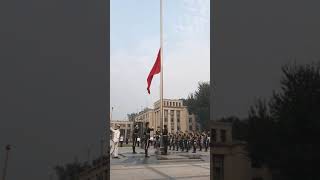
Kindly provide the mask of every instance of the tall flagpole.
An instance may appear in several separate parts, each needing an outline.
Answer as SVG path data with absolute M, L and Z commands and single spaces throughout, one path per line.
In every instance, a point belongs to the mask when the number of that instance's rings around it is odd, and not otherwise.
M 163 10 L 162 4 L 162 0 L 160 0 L 160 46 L 161 60 L 160 83 L 160 124 L 161 134 L 160 147 L 160 151 L 163 152 L 163 140 L 162 136 L 163 130 L 163 58 L 164 60 L 163 51 L 163 14 L 162 10 Z

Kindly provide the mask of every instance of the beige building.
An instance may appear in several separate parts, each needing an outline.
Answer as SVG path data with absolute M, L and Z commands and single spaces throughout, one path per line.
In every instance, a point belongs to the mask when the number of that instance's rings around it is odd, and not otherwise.
M 163 102 L 163 108 L 164 112 L 163 125 L 167 125 L 168 129 L 169 132 L 173 133 L 179 131 L 191 131 L 196 130 L 200 127 L 197 127 L 196 119 L 195 115 L 189 113 L 187 108 L 188 107 L 183 105 L 183 100 L 173 99 L 164 99 Z M 146 110 L 140 112 L 135 118 L 135 122 L 140 123 L 142 123 L 144 128 L 145 122 L 149 122 L 150 126 L 155 128 L 160 127 L 160 101 L 158 101 L 154 103 L 154 109 L 144 109 Z
M 127 137 L 130 142 L 131 140 L 133 127 L 133 123 L 132 121 L 116 120 L 112 120 L 110 126 L 111 124 L 111 127 L 115 128 L 116 124 L 119 124 L 120 126 L 120 136 L 121 134 L 124 138 L 124 142 L 125 141 Z
M 213 180 L 272 180 L 271 174 L 267 168 L 252 168 L 251 162 L 245 149 L 246 143 L 233 140 L 232 137 L 232 124 L 228 123 L 216 122 L 212 122 L 211 132 L 212 146 L 210 151 L 211 155 L 211 175 Z

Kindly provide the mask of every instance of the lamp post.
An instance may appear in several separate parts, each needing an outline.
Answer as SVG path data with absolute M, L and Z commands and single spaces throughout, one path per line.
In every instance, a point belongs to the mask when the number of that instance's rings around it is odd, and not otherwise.
M 110 121 L 112 121 L 112 115 L 114 107 L 113 106 L 110 114 Z
M 6 176 L 8 162 L 9 152 L 11 148 L 12 147 L 8 144 L 7 146 L 6 144 L 5 151 L 6 149 L 6 154 L 4 163 L 3 174 L 2 180 L 5 180 Z

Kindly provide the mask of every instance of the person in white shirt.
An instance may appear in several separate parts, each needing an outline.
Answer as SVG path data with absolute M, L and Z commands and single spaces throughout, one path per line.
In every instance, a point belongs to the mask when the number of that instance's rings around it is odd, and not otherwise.
M 123 143 L 124 139 L 123 136 L 120 136 L 120 147 L 123 147 Z
M 137 138 L 137 144 L 139 148 L 140 145 L 140 137 Z
M 120 130 L 120 125 L 118 125 L 120 124 L 116 125 L 116 129 L 113 129 L 111 126 L 110 129 L 113 133 L 113 137 L 114 147 L 115 148 L 113 153 L 113 157 L 115 158 L 119 158 L 118 155 L 118 148 L 120 135 L 120 131 L 119 128 Z

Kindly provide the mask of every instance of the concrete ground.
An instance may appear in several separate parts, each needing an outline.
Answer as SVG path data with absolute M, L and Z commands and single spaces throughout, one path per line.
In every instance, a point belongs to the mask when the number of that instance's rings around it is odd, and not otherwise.
M 127 179 L 125 180 L 150 180 L 181 179 L 185 179 L 206 180 L 210 179 L 210 157 L 209 152 L 203 152 L 191 153 L 189 150 L 189 153 L 178 151 L 168 151 L 168 155 L 164 156 L 159 156 L 155 155 L 155 149 L 152 147 L 149 148 L 149 158 L 144 158 L 144 149 L 136 147 L 137 154 L 132 154 L 132 147 L 120 147 L 119 150 L 120 159 L 110 159 L 111 167 L 111 179 L 114 180 L 120 179 L 119 180 Z

